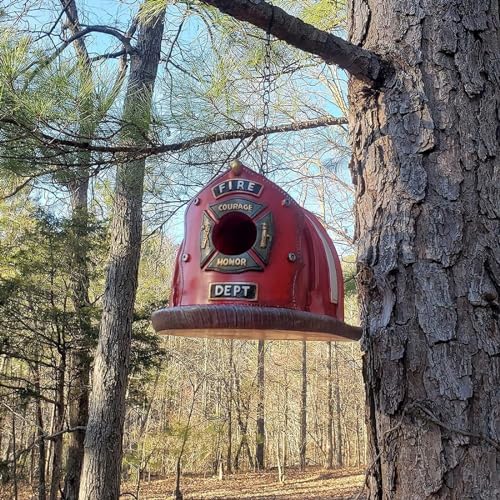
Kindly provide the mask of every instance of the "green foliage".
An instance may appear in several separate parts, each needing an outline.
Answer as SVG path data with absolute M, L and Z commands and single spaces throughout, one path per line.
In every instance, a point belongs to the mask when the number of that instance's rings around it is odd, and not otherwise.
M 170 286 L 174 265 L 175 257 L 178 249 L 169 238 L 160 233 L 156 233 L 145 240 L 142 245 L 141 258 L 139 270 L 139 286 L 137 292 L 135 307 L 136 317 L 149 320 L 150 316 L 153 311 L 165 306 L 170 296 Z
M 304 21 L 317 27 L 325 31 L 332 31 L 343 27 L 345 22 L 347 2 L 344 0 L 315 0 L 304 7 L 301 17 Z
M 135 321 L 133 327 L 131 353 L 131 376 L 142 377 L 141 381 L 138 385 L 142 385 L 145 380 L 150 380 L 151 375 L 150 371 L 158 368 L 165 360 L 166 356 L 166 352 L 161 343 L 161 338 L 153 332 L 148 318 L 147 320 Z
M 69 49 L 60 53 L 51 46 L 46 48 L 42 45 L 33 43 L 31 38 L 9 28 L 0 35 L 0 144 L 1 152 L 0 173 L 36 176 L 47 170 L 55 172 L 63 170 L 73 165 L 79 166 L 92 163 L 93 159 L 87 152 L 75 153 L 73 148 L 55 149 L 51 144 L 51 138 L 84 142 L 92 140 L 98 130 L 104 126 L 103 121 L 116 103 L 122 87 L 124 74 L 110 79 L 109 68 L 96 65 L 91 72 L 88 67 L 72 55 Z M 128 116 L 132 121 L 136 116 L 139 123 L 144 119 L 144 112 L 136 109 L 134 116 Z M 67 181 L 61 173 L 61 182 Z
M 346 297 L 350 297 L 356 295 L 356 263 L 355 256 L 350 255 L 343 258 L 342 263 L 342 267 L 344 278 L 344 289 Z
M 16 356 L 15 347 L 21 345 L 36 348 L 44 345 L 49 348 L 71 341 L 72 335 L 77 331 L 78 317 L 72 305 L 72 296 L 71 277 L 74 270 L 71 250 L 74 246 L 75 228 L 71 221 L 59 219 L 33 206 L 27 210 L 15 206 L 12 210 L 4 204 L 0 209 L 0 232 L 3 236 L 0 243 L 0 335 L 4 340 L 4 350 L 8 346 L 14 350 L 9 355 Z M 88 239 L 83 244 L 88 245 L 88 258 L 102 260 L 102 226 L 91 220 L 88 225 Z M 95 322 L 100 312 L 92 306 L 88 312 Z M 95 341 L 96 330 L 92 329 L 89 333 L 89 346 Z M 19 213 L 13 218 L 16 208 Z
M 342 267 L 344 279 L 344 313 L 346 322 L 350 324 L 359 324 L 359 312 L 357 299 L 356 276 L 356 265 L 355 256 L 348 256 L 343 258 L 342 263 Z

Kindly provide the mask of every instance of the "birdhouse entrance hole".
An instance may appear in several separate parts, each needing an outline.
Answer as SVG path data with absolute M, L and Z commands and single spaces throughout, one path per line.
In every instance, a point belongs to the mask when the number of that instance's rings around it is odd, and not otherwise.
M 213 229 L 213 242 L 216 249 L 222 253 L 228 255 L 239 255 L 249 250 L 254 245 L 257 234 L 257 229 L 253 220 L 245 214 L 240 212 L 229 212 L 223 216 Z

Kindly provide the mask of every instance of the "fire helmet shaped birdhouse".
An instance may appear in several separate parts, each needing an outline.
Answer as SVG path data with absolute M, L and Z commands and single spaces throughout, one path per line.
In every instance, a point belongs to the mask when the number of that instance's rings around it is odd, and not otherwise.
M 342 272 L 337 252 L 326 231 L 314 215 L 300 206 L 283 190 L 263 176 L 234 161 L 230 170 L 216 178 L 193 199 L 188 206 L 185 218 L 185 237 L 179 249 L 173 281 L 170 306 L 154 313 L 152 319 L 155 330 L 161 334 L 194 337 L 281 340 L 359 340 L 360 329 L 343 323 L 344 292 Z

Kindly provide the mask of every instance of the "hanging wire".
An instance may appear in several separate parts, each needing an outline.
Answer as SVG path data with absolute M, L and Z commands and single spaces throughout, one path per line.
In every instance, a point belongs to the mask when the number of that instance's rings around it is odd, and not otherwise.
M 261 143 L 261 163 L 259 172 L 266 176 L 269 172 L 268 159 L 269 161 L 269 138 L 267 133 L 270 113 L 271 87 L 271 31 L 274 15 L 274 10 L 272 10 L 270 20 L 266 31 L 264 63 L 263 84 L 263 124 L 264 132 Z M 271 6 L 271 8 L 273 3 L 269 2 Z

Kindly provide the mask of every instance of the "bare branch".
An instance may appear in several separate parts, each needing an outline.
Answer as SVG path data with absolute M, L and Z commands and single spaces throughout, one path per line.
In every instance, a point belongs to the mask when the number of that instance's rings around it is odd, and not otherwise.
M 130 39 L 127 35 L 122 33 L 118 30 L 108 26 L 96 25 L 89 25 L 84 28 L 80 33 L 88 34 L 86 33 L 96 32 L 110 35 L 118 39 L 122 43 L 124 47 L 129 53 L 133 53 L 137 51 L 130 43 Z
M 121 57 L 127 54 L 127 50 L 122 50 L 114 52 L 108 53 L 107 53 L 94 56 L 89 59 L 93 62 L 96 61 L 108 59 L 112 59 L 116 58 Z
M 130 45 L 130 41 L 127 37 L 116 30 L 108 27 L 100 26 L 89 26 L 77 32 L 67 39 L 62 45 L 57 48 L 53 54 L 51 54 L 48 60 L 43 62 L 45 63 L 53 61 L 57 57 L 70 45 L 90 33 L 97 32 L 112 35 L 121 41 L 124 47 L 124 51 L 128 53 L 133 53 L 137 50 Z M 90 58 L 87 59 L 88 54 L 82 56 L 84 60 L 90 61 Z
M 81 431 L 87 428 L 83 426 L 76 426 L 76 427 L 64 429 L 53 434 L 49 435 L 44 434 L 40 436 L 33 440 L 29 446 L 17 452 L 12 458 L 3 460 L 0 462 L 0 466 L 5 466 L 18 460 L 22 456 L 26 453 L 32 450 L 35 445 L 39 442 L 43 440 L 53 440 L 57 437 L 63 434 Z

